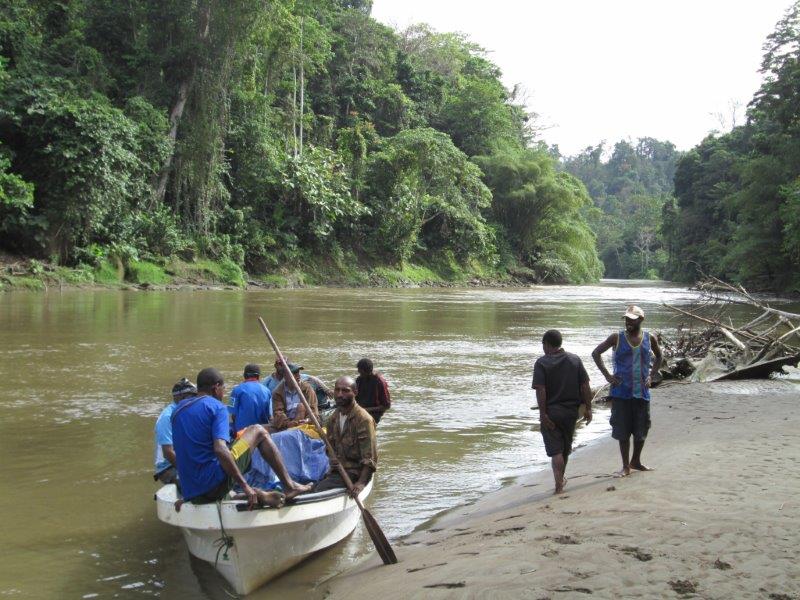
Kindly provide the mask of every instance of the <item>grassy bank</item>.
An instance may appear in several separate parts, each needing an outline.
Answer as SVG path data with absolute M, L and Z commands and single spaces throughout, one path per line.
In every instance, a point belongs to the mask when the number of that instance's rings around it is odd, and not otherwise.
M 290 288 L 324 286 L 347 287 L 390 287 L 496 285 L 521 284 L 535 281 L 535 273 L 523 268 L 492 267 L 476 262 L 465 266 L 445 257 L 427 264 L 407 263 L 393 265 L 367 264 L 351 256 L 345 257 L 308 258 L 274 272 L 250 275 L 229 259 L 216 260 L 201 258 L 191 261 L 184 261 L 173 257 L 156 259 L 151 261 L 137 260 L 103 259 L 93 266 L 64 267 L 33 259 L 4 256 L 0 261 L 0 291 L 23 290 L 45 291 L 54 288 L 157 289 L 222 287 L 243 289 L 250 288 Z

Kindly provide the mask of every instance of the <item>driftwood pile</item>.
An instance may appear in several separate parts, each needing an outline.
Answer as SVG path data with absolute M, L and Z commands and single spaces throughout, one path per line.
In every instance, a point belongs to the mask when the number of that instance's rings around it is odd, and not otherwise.
M 695 379 L 703 381 L 768 377 L 771 373 L 780 371 L 784 365 L 796 366 L 800 360 L 800 314 L 783 311 L 770 307 L 765 300 L 759 300 L 742 287 L 733 285 L 709 276 L 694 287 L 700 292 L 700 300 L 687 308 L 664 304 L 664 306 L 684 318 L 674 339 L 659 338 L 666 361 L 661 374 L 666 378 L 682 378 L 693 375 Z M 737 324 L 736 319 L 747 322 Z

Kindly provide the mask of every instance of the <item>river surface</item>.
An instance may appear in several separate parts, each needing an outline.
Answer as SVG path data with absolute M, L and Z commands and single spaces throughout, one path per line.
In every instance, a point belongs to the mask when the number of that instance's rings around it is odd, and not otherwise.
M 0 563 L 0 598 L 136 598 L 143 597 L 228 599 L 228 588 L 209 565 L 190 558 L 179 531 L 156 520 L 152 466 L 154 418 L 170 400 L 171 385 L 183 375 L 192 378 L 206 365 L 221 368 L 230 390 L 247 362 L 258 362 L 266 373 L 274 359 L 255 318 L 262 315 L 288 358 L 327 381 L 355 372 L 356 360 L 368 355 L 390 383 L 394 407 L 379 424 L 379 475 L 368 505 L 390 539 L 397 539 L 442 510 L 470 502 L 525 473 L 547 467 L 531 386 L 532 363 L 541 353 L 540 336 L 548 327 L 562 330 L 565 348 L 582 356 L 594 382 L 602 381 L 590 358 L 591 348 L 621 326 L 625 304 L 636 303 L 646 311 L 648 328 L 667 331 L 676 324 L 660 302 L 685 303 L 694 296 L 685 289 L 661 282 L 605 281 L 595 286 L 556 286 L 521 289 L 343 289 L 228 291 L 9 293 L 0 296 L 0 450 L 3 458 L 0 468 L 3 559 Z M 354 535 L 248 597 L 256 599 L 304 597 L 318 583 L 343 570 L 372 550 L 360 524 Z M 592 425 L 579 429 L 578 445 L 608 433 L 608 413 L 600 408 Z

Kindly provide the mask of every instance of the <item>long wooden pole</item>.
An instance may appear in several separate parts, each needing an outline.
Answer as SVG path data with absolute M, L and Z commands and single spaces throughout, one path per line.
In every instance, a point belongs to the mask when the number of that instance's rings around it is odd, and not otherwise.
M 397 558 L 385 535 L 376 521 L 357 495 L 353 493 L 353 483 L 336 454 L 331 444 L 293 375 L 266 324 L 262 318 L 258 317 L 259 323 L 270 343 L 282 367 L 284 375 L 284 386 L 289 380 L 298 394 L 308 415 L 316 430 L 325 444 L 331 456 L 337 457 L 336 466 L 347 488 L 360 510 L 366 527 L 376 549 L 384 564 L 397 564 Z

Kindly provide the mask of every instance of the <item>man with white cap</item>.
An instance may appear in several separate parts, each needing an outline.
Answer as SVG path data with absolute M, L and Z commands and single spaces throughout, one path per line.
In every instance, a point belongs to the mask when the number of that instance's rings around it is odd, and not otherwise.
M 611 386 L 610 395 L 612 402 L 611 417 L 612 437 L 618 440 L 622 459 L 622 469 L 614 474 L 621 477 L 629 475 L 632 469 L 643 471 L 652 470 L 641 463 L 641 454 L 650 425 L 650 389 L 652 380 L 658 373 L 662 360 L 662 354 L 656 338 L 643 330 L 644 312 L 639 306 L 629 305 L 624 315 L 625 328 L 612 334 L 594 349 L 592 356 L 598 368 Z M 613 347 L 614 375 L 607 370 L 601 355 Z M 630 455 L 630 439 L 633 435 L 633 453 Z

